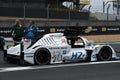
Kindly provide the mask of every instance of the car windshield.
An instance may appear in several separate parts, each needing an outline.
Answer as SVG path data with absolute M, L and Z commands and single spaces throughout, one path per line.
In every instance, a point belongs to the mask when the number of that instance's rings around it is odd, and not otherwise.
M 69 46 L 70 44 L 72 48 L 74 48 L 85 47 L 84 44 L 83 40 L 79 37 L 68 37 L 67 39 Z

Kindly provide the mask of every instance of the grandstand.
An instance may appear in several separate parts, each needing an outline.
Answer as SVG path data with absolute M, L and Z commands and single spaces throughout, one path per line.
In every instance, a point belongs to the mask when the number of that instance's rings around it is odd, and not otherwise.
M 29 24 L 29 20 L 35 20 L 36 24 L 39 28 L 39 32 L 40 34 L 44 34 L 44 32 L 49 32 L 49 30 L 54 31 L 55 29 L 59 31 L 64 31 L 64 28 L 69 27 L 67 28 L 71 27 L 73 28 L 78 27 L 82 28 L 84 27 L 86 28 L 90 26 L 101 27 L 105 27 L 107 28 L 108 26 L 113 27 L 113 28 L 117 26 L 117 28 L 120 24 L 119 20 L 116 21 L 114 17 L 114 19 L 110 21 L 106 21 L 106 15 L 104 14 L 100 14 L 100 12 L 97 16 L 97 13 L 93 14 L 90 14 L 90 11 L 86 10 L 82 10 L 85 5 L 88 5 L 90 0 L 0 0 L 0 35 L 3 36 L 7 37 L 11 37 L 11 33 L 10 32 L 12 25 L 13 25 L 16 18 L 21 20 L 23 24 L 24 27 Z M 97 35 L 97 32 L 94 33 L 98 36 L 87 34 L 83 33 L 79 35 L 83 35 L 85 34 L 85 38 L 86 37 L 91 40 L 93 40 L 97 42 L 112 41 L 116 41 L 120 40 L 120 35 L 107 35 L 103 33 L 102 35 Z M 64 2 L 73 3 L 71 8 L 70 4 L 69 7 L 63 5 Z M 102 33 L 98 30 L 100 30 L 102 29 L 98 29 L 97 28 L 98 32 Z M 45 30 L 43 29 L 47 27 L 47 29 Z M 114 31 L 112 33 L 116 32 L 118 31 Z M 101 15 L 105 15 L 102 17 L 101 16 Z M 116 37 L 114 39 L 113 36 L 114 36 Z M 58 27 L 58 29 L 55 28 Z M 89 20 L 92 19 L 94 20 Z M 76 35 L 78 34 L 73 34 Z M 103 40 L 106 39 L 108 40 Z M 66 5 L 68 5 L 67 3 Z M 101 17 L 102 19 L 101 21 Z M 49 28 L 50 26 L 50 30 Z M 91 15 L 93 16 L 90 16 Z
M 17 17 L 21 17 L 36 18 L 43 18 L 58 19 L 73 19 L 88 20 L 89 18 L 89 11 L 83 12 L 84 11 L 80 11 L 84 5 L 80 4 L 79 5 L 79 0 L 0 0 L 0 16 Z M 63 4 L 64 1 L 72 2 L 75 5 L 77 6 L 73 9 L 68 8 L 65 6 Z M 76 7 L 78 6 L 82 7 L 80 8 Z

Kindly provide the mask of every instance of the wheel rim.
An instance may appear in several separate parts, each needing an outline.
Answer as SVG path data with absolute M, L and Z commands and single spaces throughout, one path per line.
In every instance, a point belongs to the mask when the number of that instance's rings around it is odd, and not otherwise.
M 38 51 L 35 57 L 37 64 L 48 64 L 50 59 L 49 53 L 47 51 L 41 50 L 42 51 Z
M 108 47 L 103 47 L 101 50 L 100 54 L 101 58 L 100 60 L 106 61 L 110 60 L 112 56 L 112 52 L 110 48 Z
M 110 59 L 111 54 L 110 51 L 102 51 L 101 54 L 102 58 L 106 60 L 109 59 Z

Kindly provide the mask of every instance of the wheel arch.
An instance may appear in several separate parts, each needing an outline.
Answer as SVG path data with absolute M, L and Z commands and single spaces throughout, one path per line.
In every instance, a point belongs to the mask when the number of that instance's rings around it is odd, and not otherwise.
M 113 50 L 112 46 L 108 45 L 95 45 L 93 51 L 91 55 L 91 61 L 97 61 L 98 60 L 98 56 L 101 50 L 106 47 L 109 48 L 109 49 L 111 53 L 111 58 L 115 58 L 116 57 L 116 53 L 114 49 Z
M 114 52 L 114 50 L 111 46 L 107 45 L 102 45 L 99 50 L 97 54 L 96 55 L 98 61 L 107 61 L 112 59 L 112 56 Z M 104 55 L 104 54 L 109 56 L 108 57 L 108 58 L 105 59 L 104 57 L 103 59 Z M 102 55 L 103 55 L 103 56 L 102 57 Z

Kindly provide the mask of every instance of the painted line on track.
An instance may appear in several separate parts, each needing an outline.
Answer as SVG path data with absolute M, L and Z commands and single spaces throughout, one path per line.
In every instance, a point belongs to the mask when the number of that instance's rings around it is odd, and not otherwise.
M 34 66 L 20 67 L 12 67 L 4 68 L 0 68 L 0 73 L 5 72 L 10 72 L 17 71 L 30 70 L 43 69 L 57 68 L 66 67 L 79 66 L 93 65 L 100 64 L 105 64 L 116 63 L 120 63 L 120 61 L 104 61 L 102 62 L 96 62 L 82 63 L 77 63 L 73 64 L 75 63 L 70 64 L 66 64 L 52 65 L 46 65 L 42 66 L 44 65 L 40 66 Z

